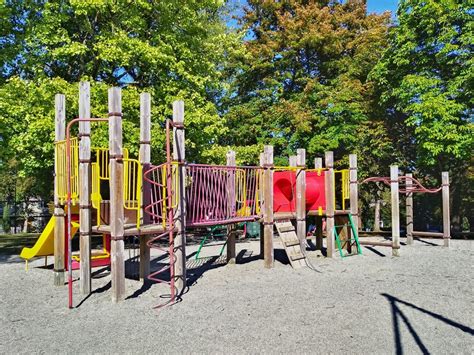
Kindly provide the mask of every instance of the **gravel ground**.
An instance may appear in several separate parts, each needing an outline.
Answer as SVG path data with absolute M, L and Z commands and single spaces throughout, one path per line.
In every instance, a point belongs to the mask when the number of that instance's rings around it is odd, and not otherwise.
M 0 266 L 0 321 L 2 332 L 0 339 L 0 353 L 136 353 L 143 352 L 176 353 L 372 353 L 380 354 L 407 353 L 472 354 L 474 350 L 473 264 L 474 241 L 455 241 L 449 249 L 418 241 L 411 247 L 401 247 L 401 257 L 393 259 L 389 248 L 363 248 L 363 255 L 341 259 L 316 258 L 315 253 L 310 251 L 312 261 L 320 273 L 306 269 L 296 270 L 277 261 L 274 270 L 263 269 L 262 261 L 255 258 L 259 242 L 238 243 L 242 264 L 230 265 L 190 261 L 190 267 L 204 265 L 189 271 L 194 281 L 180 303 L 157 311 L 152 309 L 166 289 L 163 284 L 142 288 L 138 281 L 127 280 L 127 293 L 131 298 L 118 304 L 110 303 L 109 276 L 106 271 L 93 279 L 94 293 L 77 308 L 67 310 L 67 287 L 53 287 L 53 271 L 40 267 L 45 263 L 41 259 L 31 263 L 28 273 L 16 257 L 3 257 Z M 75 285 L 75 304 L 79 304 L 78 285 Z M 205 249 L 206 254 L 212 254 L 218 247 Z

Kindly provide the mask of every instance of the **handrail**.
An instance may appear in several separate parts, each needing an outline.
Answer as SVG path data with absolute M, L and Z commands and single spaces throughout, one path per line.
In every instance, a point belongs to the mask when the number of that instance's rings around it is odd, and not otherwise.
M 123 181 L 124 185 L 123 192 L 124 205 L 123 205 L 125 209 L 136 211 L 136 221 L 137 229 L 140 229 L 140 218 L 141 202 L 142 180 L 142 165 L 138 160 L 134 159 L 129 159 L 123 158 L 124 168 L 124 177 Z
M 62 140 L 55 142 L 55 153 L 56 167 L 55 176 L 59 201 L 63 205 L 67 199 L 67 144 L 66 140 Z M 71 202 L 73 206 L 78 202 L 79 198 L 79 147 L 78 138 L 76 137 L 70 139 L 70 154 L 71 174 L 70 178 L 71 188 Z

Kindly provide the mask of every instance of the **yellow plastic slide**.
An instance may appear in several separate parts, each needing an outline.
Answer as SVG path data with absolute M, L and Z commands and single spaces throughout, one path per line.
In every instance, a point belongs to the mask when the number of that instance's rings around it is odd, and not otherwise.
M 29 260 L 34 257 L 39 256 L 45 256 L 54 255 L 54 234 L 55 218 L 56 217 L 52 216 L 48 223 L 35 244 L 32 248 L 24 247 L 21 252 L 20 257 L 26 260 Z M 71 231 L 71 238 L 73 237 L 79 228 L 79 224 L 75 222 L 72 222 Z

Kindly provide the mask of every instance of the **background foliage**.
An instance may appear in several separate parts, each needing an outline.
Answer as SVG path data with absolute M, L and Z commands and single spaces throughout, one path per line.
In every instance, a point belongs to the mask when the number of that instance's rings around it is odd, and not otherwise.
M 441 170 L 451 171 L 453 227 L 458 229 L 467 220 L 474 229 L 473 174 L 473 13 L 465 0 L 400 0 L 396 18 L 390 14 L 367 14 L 365 0 L 293 0 L 281 1 L 249 0 L 245 9 L 236 12 L 238 26 L 231 26 L 232 4 L 217 0 L 148 1 L 102 0 L 82 1 L 0 0 L 0 200 L 23 200 L 33 197 L 51 198 L 54 130 L 54 95 L 59 92 L 66 94 L 68 120 L 77 115 L 77 93 L 79 80 L 91 80 L 93 116 L 104 116 L 107 111 L 107 86 L 123 86 L 124 144 L 133 154 L 137 154 L 139 135 L 139 92 L 150 91 L 153 98 L 152 125 L 153 161 L 162 161 L 164 137 L 163 122 L 171 113 L 171 102 L 176 99 L 185 99 L 188 161 L 223 163 L 228 147 L 236 149 L 238 163 L 255 164 L 264 144 L 274 144 L 277 164 L 286 164 L 288 155 L 300 147 L 307 148 L 309 162 L 327 150 L 334 150 L 337 166 L 347 165 L 347 153 L 358 152 L 361 176 L 387 175 L 390 163 L 398 163 L 403 171 L 412 171 L 429 185 L 438 185 Z M 436 223 L 439 213 L 431 197 L 416 197 L 422 222 Z M 95 145 L 106 144 L 107 128 L 95 125 L 92 139 Z M 361 194 L 367 207 L 380 192 L 365 186 Z

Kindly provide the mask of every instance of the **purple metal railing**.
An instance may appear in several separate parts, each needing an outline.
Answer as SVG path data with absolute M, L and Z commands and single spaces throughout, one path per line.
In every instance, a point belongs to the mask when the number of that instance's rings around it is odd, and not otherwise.
M 187 164 L 186 169 L 186 197 L 187 227 L 235 223 L 254 220 L 260 217 L 260 207 L 262 187 L 262 170 L 258 167 L 234 167 L 214 165 L 194 164 Z

